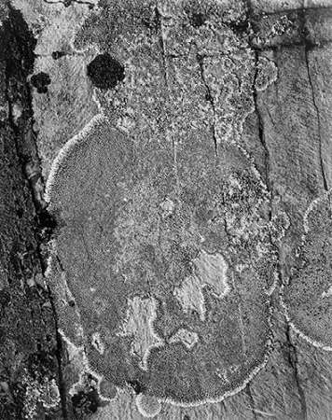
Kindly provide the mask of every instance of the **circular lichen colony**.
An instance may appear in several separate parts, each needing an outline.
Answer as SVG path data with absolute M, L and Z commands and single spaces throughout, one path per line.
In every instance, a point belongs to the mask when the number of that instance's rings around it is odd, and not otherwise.
M 298 254 L 296 267 L 294 267 L 283 297 L 290 319 L 298 330 L 312 343 L 320 347 L 325 347 L 330 350 L 332 349 L 332 327 L 331 323 L 332 303 L 332 245 L 331 241 L 332 235 L 332 192 L 330 191 L 314 201 L 309 207 L 304 219 L 304 229 L 305 233 Z
M 98 90 L 96 94 L 104 114 L 83 137 L 67 148 L 54 173 L 50 193 L 50 211 L 56 212 L 63 225 L 56 238 L 57 254 L 81 317 L 88 360 L 92 369 L 114 386 L 121 387 L 139 383 L 144 399 L 149 396 L 155 401 L 165 400 L 183 404 L 192 404 L 220 399 L 242 387 L 263 364 L 269 337 L 269 290 L 273 282 L 276 259 L 271 237 L 269 214 L 269 198 L 261 178 L 241 144 L 242 125 L 253 108 L 254 58 L 244 38 L 239 37 L 223 22 L 224 10 L 212 9 L 194 24 L 183 6 L 174 3 L 161 7 L 146 7 L 144 11 L 133 8 L 130 14 L 114 13 L 113 6 L 105 6 L 99 17 L 102 26 L 108 24 L 107 16 L 112 16 L 110 38 L 101 37 L 104 49 L 124 63 L 127 79 L 110 91 Z M 90 37 L 88 23 L 81 37 Z

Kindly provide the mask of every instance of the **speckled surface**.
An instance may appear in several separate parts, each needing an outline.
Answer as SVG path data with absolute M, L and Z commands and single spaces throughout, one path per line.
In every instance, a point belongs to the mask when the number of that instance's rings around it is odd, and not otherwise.
M 36 39 L 33 73 L 29 75 L 35 144 L 39 160 L 25 170 L 37 180 L 31 186 L 36 201 L 57 224 L 44 248 L 46 265 L 42 271 L 53 299 L 53 308 L 64 351 L 60 356 L 62 409 L 63 418 L 120 419 L 256 419 L 266 417 L 278 419 L 328 419 L 331 408 L 331 260 L 331 135 L 330 30 L 332 19 L 330 2 L 225 1 L 95 2 L 53 2 L 13 0 Z M 20 121 L 21 113 L 19 103 L 12 106 L 13 121 Z

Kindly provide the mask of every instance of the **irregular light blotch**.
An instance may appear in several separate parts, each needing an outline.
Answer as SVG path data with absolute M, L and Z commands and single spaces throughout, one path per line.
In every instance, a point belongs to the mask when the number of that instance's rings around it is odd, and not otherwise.
M 227 264 L 221 254 L 209 254 L 203 250 L 202 250 L 198 258 L 194 259 L 193 262 L 197 269 L 197 275 L 200 280 L 202 285 L 207 285 L 211 287 L 215 295 L 220 298 L 228 293 L 230 289 L 227 283 L 227 279 L 226 275 L 227 271 Z
M 170 342 L 171 343 L 182 342 L 190 351 L 198 341 L 198 337 L 197 333 L 182 328 L 179 330 L 171 337 Z
M 174 293 L 181 304 L 184 312 L 188 312 L 191 310 L 196 311 L 200 316 L 201 321 L 205 322 L 205 314 L 206 310 L 204 302 L 204 298 L 202 290 L 204 286 L 209 286 L 215 295 L 220 298 L 228 293 L 230 289 L 228 284 L 226 275 L 227 271 L 227 265 L 222 255 L 218 253 L 214 254 L 208 254 L 206 251 L 202 250 L 197 258 L 193 259 L 192 262 L 196 270 L 196 274 L 188 277 L 182 282 L 181 287 L 175 288 Z
M 148 358 L 150 348 L 158 346 L 162 344 L 162 340 L 154 333 L 152 325 L 156 312 L 156 301 L 152 298 L 143 298 L 135 297 L 128 302 L 128 307 L 127 316 L 121 328 L 122 331 L 117 335 L 124 336 L 133 336 L 133 340 L 131 350 L 134 355 L 138 355 L 141 361 L 141 365 L 142 369 L 147 370 L 147 356 Z
M 147 396 L 143 394 L 139 394 L 136 398 L 136 401 L 137 407 L 140 413 L 144 416 L 150 418 L 154 417 L 159 413 L 161 409 L 161 405 L 158 399 L 150 396 Z
M 101 334 L 97 332 L 92 335 L 92 344 L 100 354 L 104 354 L 105 348 L 104 344 L 101 339 L 100 335 Z
M 202 287 L 201 282 L 198 277 L 194 276 L 188 276 L 183 282 L 180 288 L 175 288 L 174 294 L 181 304 L 182 308 L 184 312 L 195 311 L 199 314 L 201 321 L 204 322 L 205 320 L 205 310 L 204 297 L 201 289 Z
M 258 61 L 257 68 L 257 72 L 255 82 L 255 88 L 259 91 L 264 91 L 270 85 L 275 82 L 278 76 L 278 70 L 276 65 L 273 61 L 261 56 Z

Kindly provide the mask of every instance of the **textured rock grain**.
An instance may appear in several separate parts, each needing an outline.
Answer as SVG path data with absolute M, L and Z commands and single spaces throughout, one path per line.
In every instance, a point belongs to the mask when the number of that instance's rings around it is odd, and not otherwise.
M 124 419 L 133 420 L 151 417 L 158 419 L 328 419 L 332 410 L 331 330 L 331 219 L 332 153 L 330 113 L 331 109 L 331 1 L 322 1 L 155 1 L 137 2 L 12 0 L 12 6 L 0 5 L 3 27 L 9 27 L 0 55 L 2 107 L 0 111 L 4 158 L 0 181 L 5 199 L 2 205 L 0 301 L 2 310 L 0 334 L 5 336 L 0 365 L 1 413 L 5 418 Z M 19 336 L 22 329 L 33 332 L 30 339 Z M 18 323 L 12 334 L 7 325 Z M 11 380 L 8 371 L 19 379 Z

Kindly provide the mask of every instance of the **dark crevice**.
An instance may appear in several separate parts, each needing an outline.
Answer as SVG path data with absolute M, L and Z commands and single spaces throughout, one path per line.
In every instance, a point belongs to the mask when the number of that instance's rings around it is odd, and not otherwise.
M 314 46 L 308 38 L 308 34 L 306 26 L 305 8 L 303 8 L 300 16 L 301 36 L 302 41 L 304 46 L 304 56 L 307 73 L 308 80 L 311 93 L 312 103 L 315 110 L 316 115 L 318 132 L 319 146 L 319 158 L 324 189 L 327 191 L 329 190 L 328 183 L 324 167 L 323 157 L 322 142 L 322 136 L 320 112 L 316 101 L 315 92 L 312 79 L 310 70 L 309 57 L 309 52 Z
M 291 336 L 291 327 L 287 322 L 286 329 L 286 343 L 288 347 L 288 361 L 294 373 L 294 377 L 298 392 L 300 400 L 302 413 L 302 419 L 307 420 L 307 407 L 305 395 L 304 391 L 302 387 L 299 375 L 298 366 L 298 358 L 296 346 L 292 343 Z
M 257 82 L 258 73 L 259 51 L 250 45 L 255 57 L 255 67 L 253 79 L 252 84 L 252 90 L 253 98 L 255 113 L 257 117 L 258 123 L 258 136 L 264 152 L 264 160 L 265 174 L 266 184 L 267 188 L 271 195 L 271 203 L 272 201 L 272 188 L 270 180 L 270 153 L 265 139 L 264 126 L 263 118 L 260 111 L 258 101 L 258 94 L 256 86 Z M 247 8 L 249 27 L 254 18 L 251 4 L 250 0 L 248 0 L 247 4 Z M 272 218 L 272 209 L 270 205 L 269 214 L 269 220 L 273 219 Z
M 68 7 L 75 3 L 78 4 L 88 5 L 91 9 L 95 7 L 95 4 L 91 2 L 82 0 L 58 0 L 54 1 L 50 0 L 43 0 L 45 3 L 50 4 L 62 4 L 66 7 Z
M 255 57 L 255 71 L 253 79 L 252 89 L 255 112 L 258 120 L 258 133 L 259 139 L 264 151 L 264 155 L 266 176 L 266 184 L 269 191 L 271 191 L 270 179 L 269 175 L 270 167 L 270 155 L 269 150 L 266 143 L 264 131 L 264 124 L 262 116 L 259 108 L 258 101 L 258 94 L 256 86 L 256 83 L 258 75 L 258 69 L 259 53 L 256 51 L 254 51 Z
M 250 46 L 253 50 L 262 52 L 265 51 L 278 51 L 282 49 L 292 49 L 303 46 L 303 41 L 294 41 L 288 42 L 284 41 L 284 42 L 277 43 L 274 45 L 266 45 L 262 46 L 256 45 L 254 43 Z M 320 41 L 314 42 L 310 42 L 310 49 L 314 48 L 317 49 L 323 49 L 327 46 L 329 46 L 332 44 L 332 40 L 322 40 Z
M 155 10 L 155 22 L 156 26 L 159 30 L 160 35 L 159 38 L 159 42 L 162 54 L 163 65 L 164 73 L 164 77 L 167 89 L 169 90 L 168 73 L 167 53 L 164 38 L 163 32 L 162 17 L 158 7 L 156 7 Z
M 143 393 L 145 390 L 146 392 L 146 387 L 143 383 L 136 379 L 137 380 L 129 380 L 127 381 L 128 385 L 130 385 L 134 391 L 137 395 Z
M 255 406 L 255 401 L 254 399 L 251 391 L 250 384 L 248 384 L 246 388 L 246 392 L 249 398 L 250 409 L 251 409 L 253 416 L 254 420 L 256 420 L 258 419 Z
M 206 95 L 205 97 L 206 101 L 210 103 L 213 113 L 213 118 L 214 120 L 212 126 L 212 134 L 214 143 L 215 151 L 215 155 L 218 156 L 218 143 L 217 139 L 215 122 L 216 114 L 216 110 L 214 101 L 212 93 L 209 84 L 208 84 L 205 76 L 204 67 L 204 56 L 203 56 L 198 53 L 196 55 L 196 59 L 199 66 L 201 78 L 206 90 Z
M 29 190 L 34 210 L 34 223 L 33 227 L 36 246 L 34 253 L 44 276 L 47 265 L 47 255 L 45 255 L 45 249 L 57 223 L 47 211 L 47 206 L 43 198 L 44 183 L 36 141 L 37 135 L 33 128 L 34 123 L 31 90 L 27 77 L 33 72 L 35 56 L 34 51 L 36 43 L 21 13 L 8 3 L 9 16 L 3 23 L 3 31 L 5 35 L 2 46 L 5 65 L 5 98 L 8 105 L 8 122 L 13 134 L 15 152 L 19 161 L 23 178 Z M 62 363 L 61 354 L 62 348 L 57 329 L 57 317 L 51 293 L 48 288 L 48 298 L 51 304 L 57 344 L 55 355 L 57 362 L 58 385 L 60 393 L 63 418 L 67 419 L 65 387 L 61 369 Z M 22 112 L 20 116 L 15 118 L 14 113 L 14 106 L 17 102 L 22 104 Z
M 302 13 L 308 11 L 328 11 L 332 10 L 332 6 L 318 6 L 304 7 L 305 6 L 298 8 L 289 8 L 284 10 L 267 12 L 261 12 L 262 17 L 263 16 L 274 16 L 297 13 Z
M 66 395 L 67 391 L 65 382 L 62 371 L 62 366 L 63 364 L 62 359 L 62 355 L 63 349 L 61 336 L 59 332 L 58 322 L 56 309 L 52 293 L 49 286 L 47 287 L 49 298 L 51 304 L 53 319 L 55 326 L 56 344 L 57 342 L 56 351 L 56 356 L 58 364 L 58 377 L 59 381 L 58 385 L 61 402 L 62 412 L 64 420 L 68 420 L 67 401 L 67 397 Z

